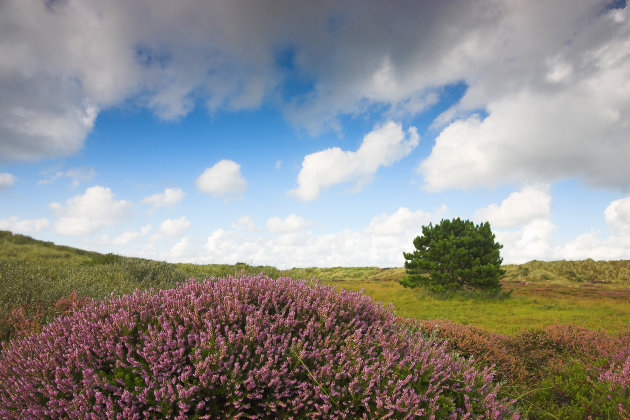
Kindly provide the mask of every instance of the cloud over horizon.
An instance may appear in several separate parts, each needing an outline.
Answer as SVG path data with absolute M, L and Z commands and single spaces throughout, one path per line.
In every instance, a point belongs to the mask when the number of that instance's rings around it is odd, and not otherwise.
M 50 203 L 49 207 L 56 213 L 58 217 L 53 226 L 56 232 L 63 235 L 84 235 L 93 233 L 105 226 L 111 226 L 126 218 L 130 209 L 131 203 L 124 200 L 116 200 L 110 188 L 99 186 L 94 186 L 85 190 L 84 194 L 76 195 L 67 200 L 65 204 L 61 204 L 57 202 Z

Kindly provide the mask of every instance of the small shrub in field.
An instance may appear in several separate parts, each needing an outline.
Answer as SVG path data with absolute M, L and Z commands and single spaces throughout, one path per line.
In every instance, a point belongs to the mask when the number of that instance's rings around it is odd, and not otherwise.
M 447 340 L 449 350 L 456 351 L 463 356 L 475 360 L 477 364 L 485 366 L 495 365 L 497 372 L 498 379 L 504 379 L 511 383 L 522 381 L 527 375 L 524 367 L 521 362 L 508 347 L 506 342 L 507 338 L 499 335 L 488 332 L 478 327 L 445 321 L 432 320 L 434 321 L 420 321 L 420 325 L 427 331 L 431 332 L 439 338 Z
M 76 291 L 73 291 L 69 296 L 63 297 L 56 301 L 54 305 L 55 313 L 58 316 L 62 316 L 71 314 L 72 312 L 81 308 L 89 303 L 91 299 L 86 297 L 77 295 Z
M 284 278 L 240 277 L 199 282 L 191 280 L 173 289 L 156 292 L 144 291 L 100 302 L 94 301 L 69 316 L 56 319 L 38 334 L 12 341 L 0 354 L 0 418 L 150 418 L 411 418 L 419 417 L 452 418 L 517 418 L 508 401 L 497 398 L 498 387 L 488 369 L 478 370 L 464 359 L 449 354 L 441 341 L 429 339 L 400 322 L 392 312 L 360 294 Z
M 42 314 L 40 310 L 36 309 L 33 314 L 27 315 L 23 307 L 18 307 L 10 310 L 1 316 L 0 317 L 0 349 L 2 344 L 2 343 L 14 337 L 22 337 L 37 332 L 41 329 L 41 323 Z

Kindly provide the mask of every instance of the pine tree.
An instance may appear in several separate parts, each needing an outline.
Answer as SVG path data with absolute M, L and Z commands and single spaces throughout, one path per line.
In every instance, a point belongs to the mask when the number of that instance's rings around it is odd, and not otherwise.
M 415 238 L 413 242 L 416 250 L 409 253 L 403 253 L 407 275 L 401 280 L 401 284 L 406 287 L 412 287 L 424 286 L 433 291 L 450 290 L 455 290 L 463 288 L 489 289 L 498 291 L 500 287 L 499 278 L 505 271 L 501 269 L 502 259 L 500 255 L 501 244 L 497 242 L 488 222 L 476 225 L 471 221 L 457 218 L 452 220 L 444 219 L 438 224 L 434 226 L 430 224 L 422 227 L 423 234 Z

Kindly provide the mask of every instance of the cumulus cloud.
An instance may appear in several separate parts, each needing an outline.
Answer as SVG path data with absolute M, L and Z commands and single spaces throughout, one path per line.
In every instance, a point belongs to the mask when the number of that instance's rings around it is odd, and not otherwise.
M 291 214 L 284 219 L 282 219 L 279 217 L 273 217 L 268 219 L 266 223 L 267 228 L 270 232 L 279 233 L 289 233 L 298 231 L 302 230 L 312 223 L 301 217 L 294 214 Z
M 500 251 L 505 263 L 518 264 L 535 259 L 550 259 L 553 248 L 553 234 L 557 228 L 551 220 L 551 195 L 549 191 L 549 185 L 542 184 L 524 186 L 520 191 L 513 192 L 499 204 L 492 204 L 487 207 L 477 210 L 473 218 L 478 223 L 489 221 L 497 240 L 505 247 Z
M 15 176 L 9 173 L 0 173 L 0 189 L 10 188 L 14 185 L 16 178 Z
M 0 219 L 0 230 L 8 230 L 17 233 L 24 234 L 28 235 L 40 232 L 43 229 L 49 226 L 50 224 L 47 218 L 29 219 L 22 219 L 18 217 L 14 216 L 6 219 Z
M 254 222 L 251 216 L 247 215 L 246 215 L 237 219 L 237 220 L 232 223 L 232 227 L 236 228 L 237 229 L 244 229 L 252 231 L 256 229 L 255 223 Z
M 442 206 L 438 211 L 433 214 L 420 210 L 413 211 L 406 207 L 400 207 L 397 211 L 390 215 L 382 214 L 373 218 L 370 222 L 367 231 L 377 236 L 393 236 L 408 235 L 413 232 L 417 236 L 422 232 L 421 227 L 428 224 L 431 221 L 442 216 L 447 210 L 446 206 Z
M 548 182 L 577 176 L 591 186 L 626 189 L 630 182 L 630 174 L 623 165 L 630 151 L 627 135 L 630 118 L 630 89 L 625 81 L 630 70 L 630 20 L 626 18 L 627 9 L 606 11 L 603 3 L 574 2 L 572 10 L 566 10 L 557 3 L 552 6 L 526 2 L 510 4 L 509 12 L 497 27 L 495 35 L 473 45 L 474 63 L 464 78 L 469 84 L 466 94 L 444 119 L 445 126 L 438 136 L 431 154 L 419 167 L 427 190 L 436 191 L 452 188 L 466 189 L 512 182 Z M 485 117 L 474 111 L 481 108 L 487 113 Z M 543 12 L 547 19 L 537 19 Z M 481 53 L 480 48 L 493 54 Z
M 354 2 L 265 2 L 244 5 L 239 2 L 179 2 L 111 0 L 107 2 L 82 1 L 46 2 L 6 1 L 0 4 L 0 92 L 0 159 L 34 159 L 71 154 L 80 150 L 100 111 L 129 100 L 165 119 L 179 119 L 201 103 L 210 111 L 253 109 L 268 103 L 278 107 L 292 123 L 313 133 L 341 127 L 339 116 L 369 113 L 376 106 L 395 118 L 405 113 L 416 115 L 439 101 L 444 86 L 461 83 L 468 87 L 462 100 L 439 119 L 437 141 L 430 156 L 420 167 L 427 189 L 472 188 L 513 181 L 546 182 L 575 176 L 594 186 L 628 188 L 630 176 L 625 163 L 630 152 L 626 134 L 630 117 L 630 89 L 626 81 L 630 70 L 630 20 L 627 7 L 614 9 L 606 0 L 562 0 L 553 2 L 449 1 L 400 2 L 376 1 L 361 5 L 361 14 Z M 305 198 L 318 193 L 298 189 Z M 329 154 L 344 161 L 341 150 Z M 290 90 L 297 82 L 304 88 Z
M 606 221 L 613 230 L 617 233 L 626 233 L 630 235 L 630 196 L 625 198 L 616 200 L 610 203 L 610 205 L 606 208 L 604 213 Z
M 194 252 L 193 246 L 189 237 L 185 236 L 178 241 L 170 250 L 170 257 L 177 259 L 185 259 Z
M 182 235 L 185 230 L 189 228 L 191 224 L 185 216 L 180 217 L 182 218 L 176 219 L 167 219 L 162 222 L 159 229 L 159 232 L 164 235 L 174 237 Z
M 90 234 L 105 226 L 112 226 L 126 218 L 132 204 L 124 200 L 115 200 L 114 196 L 110 189 L 102 186 L 95 186 L 87 189 L 84 194 L 77 195 L 67 200 L 65 204 L 54 202 L 50 204 L 50 208 L 56 212 L 58 217 L 53 226 L 57 233 L 67 235 L 81 235 Z
M 492 204 L 486 208 L 480 209 L 474 214 L 474 219 L 480 222 L 489 221 L 492 227 L 503 228 L 508 228 L 523 225 L 535 219 L 549 219 L 551 212 L 551 196 L 549 192 L 549 185 L 539 185 L 535 186 L 526 186 L 521 191 L 511 193 L 500 205 Z
M 496 236 L 496 240 L 504 246 L 500 253 L 505 264 L 519 264 L 534 260 L 548 260 L 552 258 L 553 244 L 553 234 L 558 227 L 548 219 L 534 219 L 514 230 L 493 230 Z
M 402 207 L 391 214 L 381 214 L 372 219 L 365 228 L 357 231 L 346 229 L 334 233 L 318 234 L 306 229 L 302 218 L 297 215 L 294 219 L 300 223 L 286 223 L 282 226 L 291 225 L 292 229 L 285 228 L 274 231 L 253 231 L 217 229 L 208 236 L 205 246 L 194 255 L 188 255 L 186 261 L 228 262 L 248 261 L 254 264 L 270 264 L 281 268 L 313 266 L 325 267 L 338 266 L 402 266 L 404 261 L 402 251 L 409 251 L 413 248 L 412 241 L 421 231 L 421 226 L 430 222 L 438 222 L 447 210 L 444 206 L 432 213 Z M 284 219 L 277 218 L 278 222 L 293 219 L 288 217 Z
M 405 134 L 400 123 L 390 121 L 380 126 L 376 127 L 364 137 L 361 145 L 357 151 L 344 151 L 337 147 L 331 148 L 305 156 L 302 166 L 297 178 L 298 186 L 290 193 L 304 201 L 311 201 L 316 199 L 322 190 L 337 184 L 354 181 L 356 189 L 370 182 L 378 169 L 382 166 L 388 166 L 408 155 L 419 144 L 419 137 L 415 127 L 410 127 Z
M 185 197 L 185 193 L 181 189 L 177 188 L 166 188 L 163 193 L 158 193 L 145 197 L 142 201 L 142 203 L 147 204 L 151 206 L 151 211 L 154 211 L 161 207 L 165 207 L 170 206 L 180 201 Z
M 608 236 L 604 236 L 600 231 L 591 231 L 581 235 L 563 245 L 555 250 L 554 257 L 558 259 L 584 259 L 588 258 L 604 260 L 626 259 L 630 258 L 630 196 L 611 202 L 604 212 L 604 217 L 608 225 L 610 232 Z
M 198 178 L 196 182 L 198 189 L 216 197 L 223 197 L 239 195 L 243 194 L 247 187 L 247 182 L 240 172 L 241 165 L 231 160 L 221 160 L 211 167 L 206 169 Z
M 151 229 L 152 229 L 152 225 L 146 225 L 141 227 L 140 231 L 126 231 L 112 239 L 111 243 L 116 246 L 124 246 L 142 237 L 146 236 Z
M 69 178 L 73 187 L 78 187 L 81 182 L 89 181 L 97 175 L 94 169 L 90 167 L 81 168 L 71 169 L 64 171 L 56 171 L 52 174 L 46 173 L 43 174 L 47 177 L 38 181 L 38 185 L 43 185 L 50 184 L 61 178 Z

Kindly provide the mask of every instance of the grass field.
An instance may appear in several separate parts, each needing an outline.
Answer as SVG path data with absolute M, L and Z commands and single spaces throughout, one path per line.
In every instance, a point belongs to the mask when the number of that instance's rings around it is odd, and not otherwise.
M 369 268 L 295 269 L 289 271 L 290 275 L 301 277 L 315 276 L 326 283 L 352 290 L 360 290 L 384 304 L 392 303 L 398 315 L 420 319 L 443 319 L 477 326 L 500 334 L 517 334 L 522 330 L 557 324 L 569 324 L 615 332 L 622 331 L 630 325 L 630 282 L 621 280 L 602 283 L 580 282 L 558 275 L 558 263 L 531 262 L 520 266 L 506 266 L 506 273 L 502 281 L 504 291 L 512 291 L 510 298 L 491 298 L 476 296 L 457 295 L 446 298 L 438 298 L 422 289 L 410 289 L 402 287 L 398 281 L 404 274 L 404 268 L 385 269 Z M 593 270 L 581 270 L 577 270 L 585 275 Z M 597 268 L 608 263 L 594 263 Z M 583 267 L 588 268 L 590 262 L 585 262 Z M 630 267 L 628 262 L 622 267 Z

